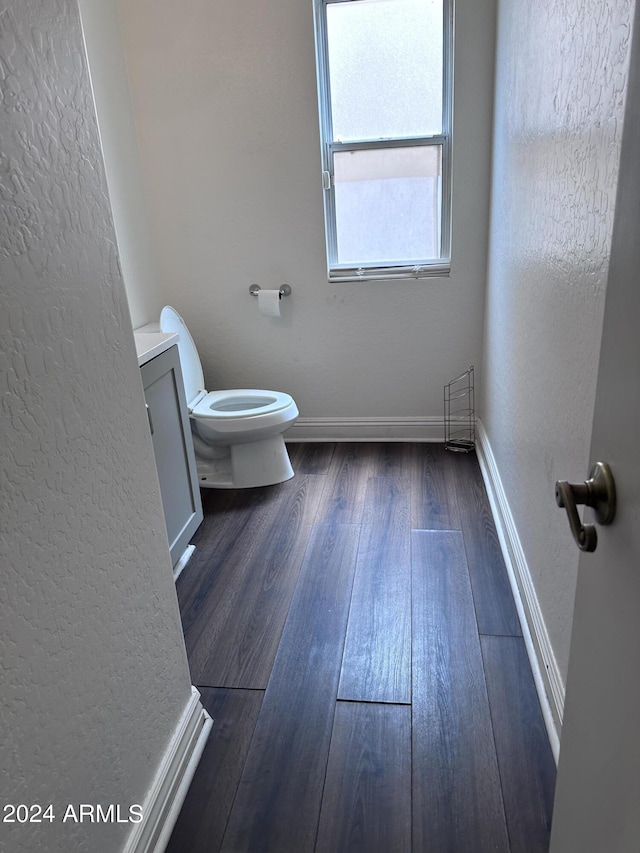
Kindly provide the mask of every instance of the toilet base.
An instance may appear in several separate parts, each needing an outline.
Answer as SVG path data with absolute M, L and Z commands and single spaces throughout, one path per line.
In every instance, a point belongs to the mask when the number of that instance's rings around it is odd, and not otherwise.
M 282 434 L 258 441 L 232 445 L 228 447 L 217 447 L 215 457 L 199 455 L 196 446 L 196 461 L 199 484 L 201 488 L 251 488 L 277 484 L 292 478 L 294 474 Z

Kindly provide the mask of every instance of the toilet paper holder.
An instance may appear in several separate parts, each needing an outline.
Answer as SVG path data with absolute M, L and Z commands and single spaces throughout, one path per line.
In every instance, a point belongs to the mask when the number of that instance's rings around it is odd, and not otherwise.
M 282 299 L 282 297 L 290 295 L 292 291 L 290 286 L 287 284 L 283 284 L 279 289 L 279 298 Z M 252 284 L 249 289 L 250 294 L 257 297 L 258 293 L 262 288 L 256 284 Z

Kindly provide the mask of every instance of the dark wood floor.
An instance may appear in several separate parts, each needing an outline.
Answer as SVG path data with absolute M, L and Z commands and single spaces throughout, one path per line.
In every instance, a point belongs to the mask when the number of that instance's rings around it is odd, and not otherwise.
M 338 444 L 290 445 L 296 477 L 283 485 L 253 490 L 203 492 L 205 519 L 196 537 L 196 552 L 177 585 L 192 678 L 216 722 L 169 844 L 169 853 L 214 851 L 357 853 L 475 853 L 507 851 L 533 853 L 547 850 L 556 772 L 476 456 L 450 453 L 432 444 Z

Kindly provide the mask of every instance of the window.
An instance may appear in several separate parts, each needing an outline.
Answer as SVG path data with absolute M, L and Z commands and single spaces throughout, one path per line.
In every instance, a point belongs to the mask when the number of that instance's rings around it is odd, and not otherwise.
M 441 275 L 449 272 L 450 236 L 452 74 L 452 0 L 314 0 L 316 12 L 316 44 L 328 268 L 330 280 L 382 279 Z

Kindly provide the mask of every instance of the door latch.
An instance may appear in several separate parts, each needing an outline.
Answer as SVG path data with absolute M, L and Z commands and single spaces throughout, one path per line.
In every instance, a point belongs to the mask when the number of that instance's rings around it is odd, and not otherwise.
M 595 524 L 582 524 L 576 506 L 582 504 L 593 508 L 597 522 L 603 525 L 608 525 L 613 521 L 616 511 L 616 494 L 614 478 L 607 463 L 597 462 L 592 468 L 588 480 L 581 484 L 572 484 L 567 481 L 557 481 L 555 491 L 557 505 L 566 510 L 572 534 L 581 551 L 593 552 L 597 545 L 597 536 Z

